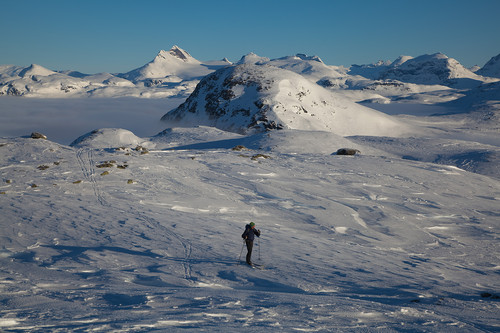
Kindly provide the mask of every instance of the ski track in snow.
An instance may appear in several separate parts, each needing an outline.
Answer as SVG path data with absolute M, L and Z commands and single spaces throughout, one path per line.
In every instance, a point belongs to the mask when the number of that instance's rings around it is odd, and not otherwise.
M 77 150 L 76 155 L 83 174 L 86 179 L 91 183 L 93 190 L 98 202 L 103 206 L 107 206 L 109 205 L 106 200 L 100 189 L 95 176 L 95 162 L 93 157 L 94 153 L 92 149 L 85 149 L 81 148 Z

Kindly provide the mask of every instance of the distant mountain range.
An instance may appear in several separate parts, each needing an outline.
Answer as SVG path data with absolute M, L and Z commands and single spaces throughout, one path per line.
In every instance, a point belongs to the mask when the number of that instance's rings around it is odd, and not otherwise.
M 109 74 L 111 73 L 86 74 L 76 71 L 52 71 L 41 66 L 34 64 L 26 68 L 9 65 L 0 66 L 0 95 L 5 95 L 39 97 L 80 97 L 84 96 L 99 97 L 123 97 L 128 96 L 132 97 L 161 98 L 174 96 L 187 97 L 194 89 L 199 80 L 204 76 L 222 67 L 232 64 L 227 60 L 204 62 L 196 60 L 187 52 L 174 45 L 170 51 L 160 51 L 152 61 L 141 67 L 126 73 Z
M 403 82 L 421 84 L 435 84 L 456 87 L 466 87 L 477 86 L 477 82 L 486 82 L 485 77 L 482 77 L 461 65 L 458 61 L 441 53 L 429 55 L 423 55 L 415 58 L 409 57 L 400 57 L 391 63 L 387 62 L 366 66 L 351 66 L 350 75 L 359 75 L 376 80 L 395 80 Z
M 234 64 L 227 60 L 202 62 L 194 58 L 186 51 L 174 45 L 169 51 L 160 51 L 152 61 L 139 68 L 123 73 L 112 74 L 108 73 L 86 74 L 76 71 L 54 71 L 35 64 L 28 67 L 8 65 L 0 66 L 0 95 L 59 98 L 64 97 L 127 97 L 160 98 L 178 97 L 186 101 L 174 110 L 167 110 L 162 119 L 174 126 L 200 125 L 217 127 L 222 130 L 245 134 L 273 129 L 293 129 L 326 131 L 342 135 L 377 135 L 411 133 L 412 129 L 394 118 L 368 107 L 375 104 L 404 103 L 432 104 L 452 102 L 468 106 L 468 110 L 479 109 L 493 112 L 495 120 L 500 113 L 500 55 L 493 58 L 482 68 L 474 72 L 461 65 L 458 61 L 440 53 L 415 57 L 402 56 L 393 61 L 382 61 L 369 65 L 353 65 L 349 68 L 327 65 L 318 57 L 301 54 L 274 59 L 265 58 L 252 53 L 246 55 Z
M 51 70 L 35 64 L 25 67 L 10 65 L 0 65 L 0 95 L 40 97 L 79 97 L 83 96 L 102 97 L 121 97 L 126 96 L 152 98 L 159 98 L 175 96 L 187 98 L 202 78 L 221 68 L 251 63 L 257 65 L 272 66 L 294 72 L 328 89 L 383 91 L 381 90 L 414 90 L 413 84 L 428 86 L 433 85 L 455 88 L 473 88 L 485 83 L 497 81 L 500 77 L 500 55 L 493 58 L 482 68 L 474 72 L 462 66 L 459 62 L 440 53 L 416 57 L 402 56 L 392 62 L 387 61 L 369 65 L 353 65 L 349 68 L 325 65 L 319 57 L 300 54 L 272 60 L 251 53 L 242 57 L 240 61 L 234 64 L 227 60 L 201 62 L 194 58 L 186 51 L 174 45 L 169 51 L 161 50 L 153 60 L 141 67 L 125 73 L 111 73 L 85 74 L 74 70 L 59 71 Z

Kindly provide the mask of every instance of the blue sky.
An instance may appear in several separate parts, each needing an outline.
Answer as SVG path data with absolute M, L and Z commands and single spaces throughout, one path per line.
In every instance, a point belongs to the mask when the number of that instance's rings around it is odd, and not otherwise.
M 164 1 L 144 0 L 139 1 L 119 0 L 64 0 L 0 0 L 0 19 L 2 30 L 0 37 L 0 64 L 13 64 L 23 66 L 35 63 L 54 70 L 72 69 L 87 73 L 108 72 L 127 72 L 152 60 L 161 49 L 169 50 L 172 45 L 178 45 L 199 60 L 218 60 L 226 57 L 234 62 L 249 52 L 272 58 L 302 53 L 319 56 L 329 65 L 367 64 L 381 60 L 393 60 L 400 55 L 416 56 L 440 52 L 458 60 L 467 67 L 477 64 L 482 66 L 492 57 L 500 54 L 500 0 L 381 0 L 373 1 L 351 0 L 310 0 L 306 1 L 284 0 L 251 1 L 189 0 Z

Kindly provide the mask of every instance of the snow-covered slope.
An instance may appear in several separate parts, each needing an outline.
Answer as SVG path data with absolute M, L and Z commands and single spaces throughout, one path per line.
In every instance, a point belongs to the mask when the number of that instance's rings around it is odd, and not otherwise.
M 215 144 L 197 148 L 150 150 L 147 155 L 133 149 L 101 149 L 98 141 L 83 147 L 67 147 L 49 141 L 24 138 L 1 138 L 0 143 L 0 286 L 3 311 L 0 316 L 0 329 L 5 332 L 36 331 L 216 331 L 221 332 L 252 331 L 280 332 L 297 331 L 431 331 L 492 332 L 500 327 L 498 312 L 499 235 L 498 226 L 500 187 L 498 180 L 446 166 L 376 155 L 344 156 L 309 153 L 283 153 L 279 151 L 215 148 Z M 254 246 L 253 260 L 265 264 L 262 271 L 239 264 L 243 227 L 252 220 L 263 233 Z M 284 131 L 280 135 L 281 144 L 297 145 L 298 137 Z M 124 133 L 116 130 L 101 135 L 118 138 Z M 317 132 L 311 132 L 310 142 L 317 140 Z M 299 141 L 307 141 L 302 130 Z M 342 147 L 343 143 L 331 147 L 333 151 Z
M 496 56 L 491 58 L 483 67 L 476 72 L 477 74 L 490 77 L 500 78 L 500 54 Z
M 193 125 L 203 125 L 216 127 L 228 131 L 247 133 L 276 129 L 318 130 L 332 132 L 339 135 L 383 135 L 389 132 L 393 135 L 410 134 L 411 128 L 386 115 L 354 103 L 338 94 L 335 94 L 294 72 L 269 65 L 261 65 L 246 63 L 219 70 L 203 79 L 189 98 L 176 109 L 167 113 L 162 120 L 186 126 Z

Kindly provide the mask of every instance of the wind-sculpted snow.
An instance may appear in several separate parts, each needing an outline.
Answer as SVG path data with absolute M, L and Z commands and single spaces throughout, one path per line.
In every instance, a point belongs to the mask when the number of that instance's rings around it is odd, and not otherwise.
M 191 134 L 188 129 L 172 130 L 149 139 L 157 146 L 145 154 L 131 147 L 98 148 L 99 141 L 89 141 L 85 147 L 70 147 L 31 138 L 0 138 L 0 287 L 3 310 L 0 315 L 0 330 L 7 332 L 77 331 L 82 332 L 109 331 L 269 331 L 446 331 L 481 332 L 498 330 L 499 248 L 500 184 L 497 180 L 448 166 L 402 159 L 367 152 L 364 142 L 357 145 L 362 155 L 343 156 L 291 150 L 301 142 L 325 140 L 329 133 L 284 131 L 272 133 L 267 144 L 277 135 L 274 149 L 216 147 L 225 139 L 244 146 L 250 138 L 200 127 Z M 253 220 L 262 232 L 254 251 L 254 261 L 264 263 L 264 270 L 255 270 L 238 262 L 244 225 Z M 123 131 L 105 131 L 99 134 L 121 144 Z M 345 139 L 337 144 L 333 135 L 329 141 L 332 152 L 350 143 Z M 185 146 L 175 149 L 170 138 Z M 207 145 L 187 148 L 188 142 Z M 288 153 L 279 149 L 290 145 Z

